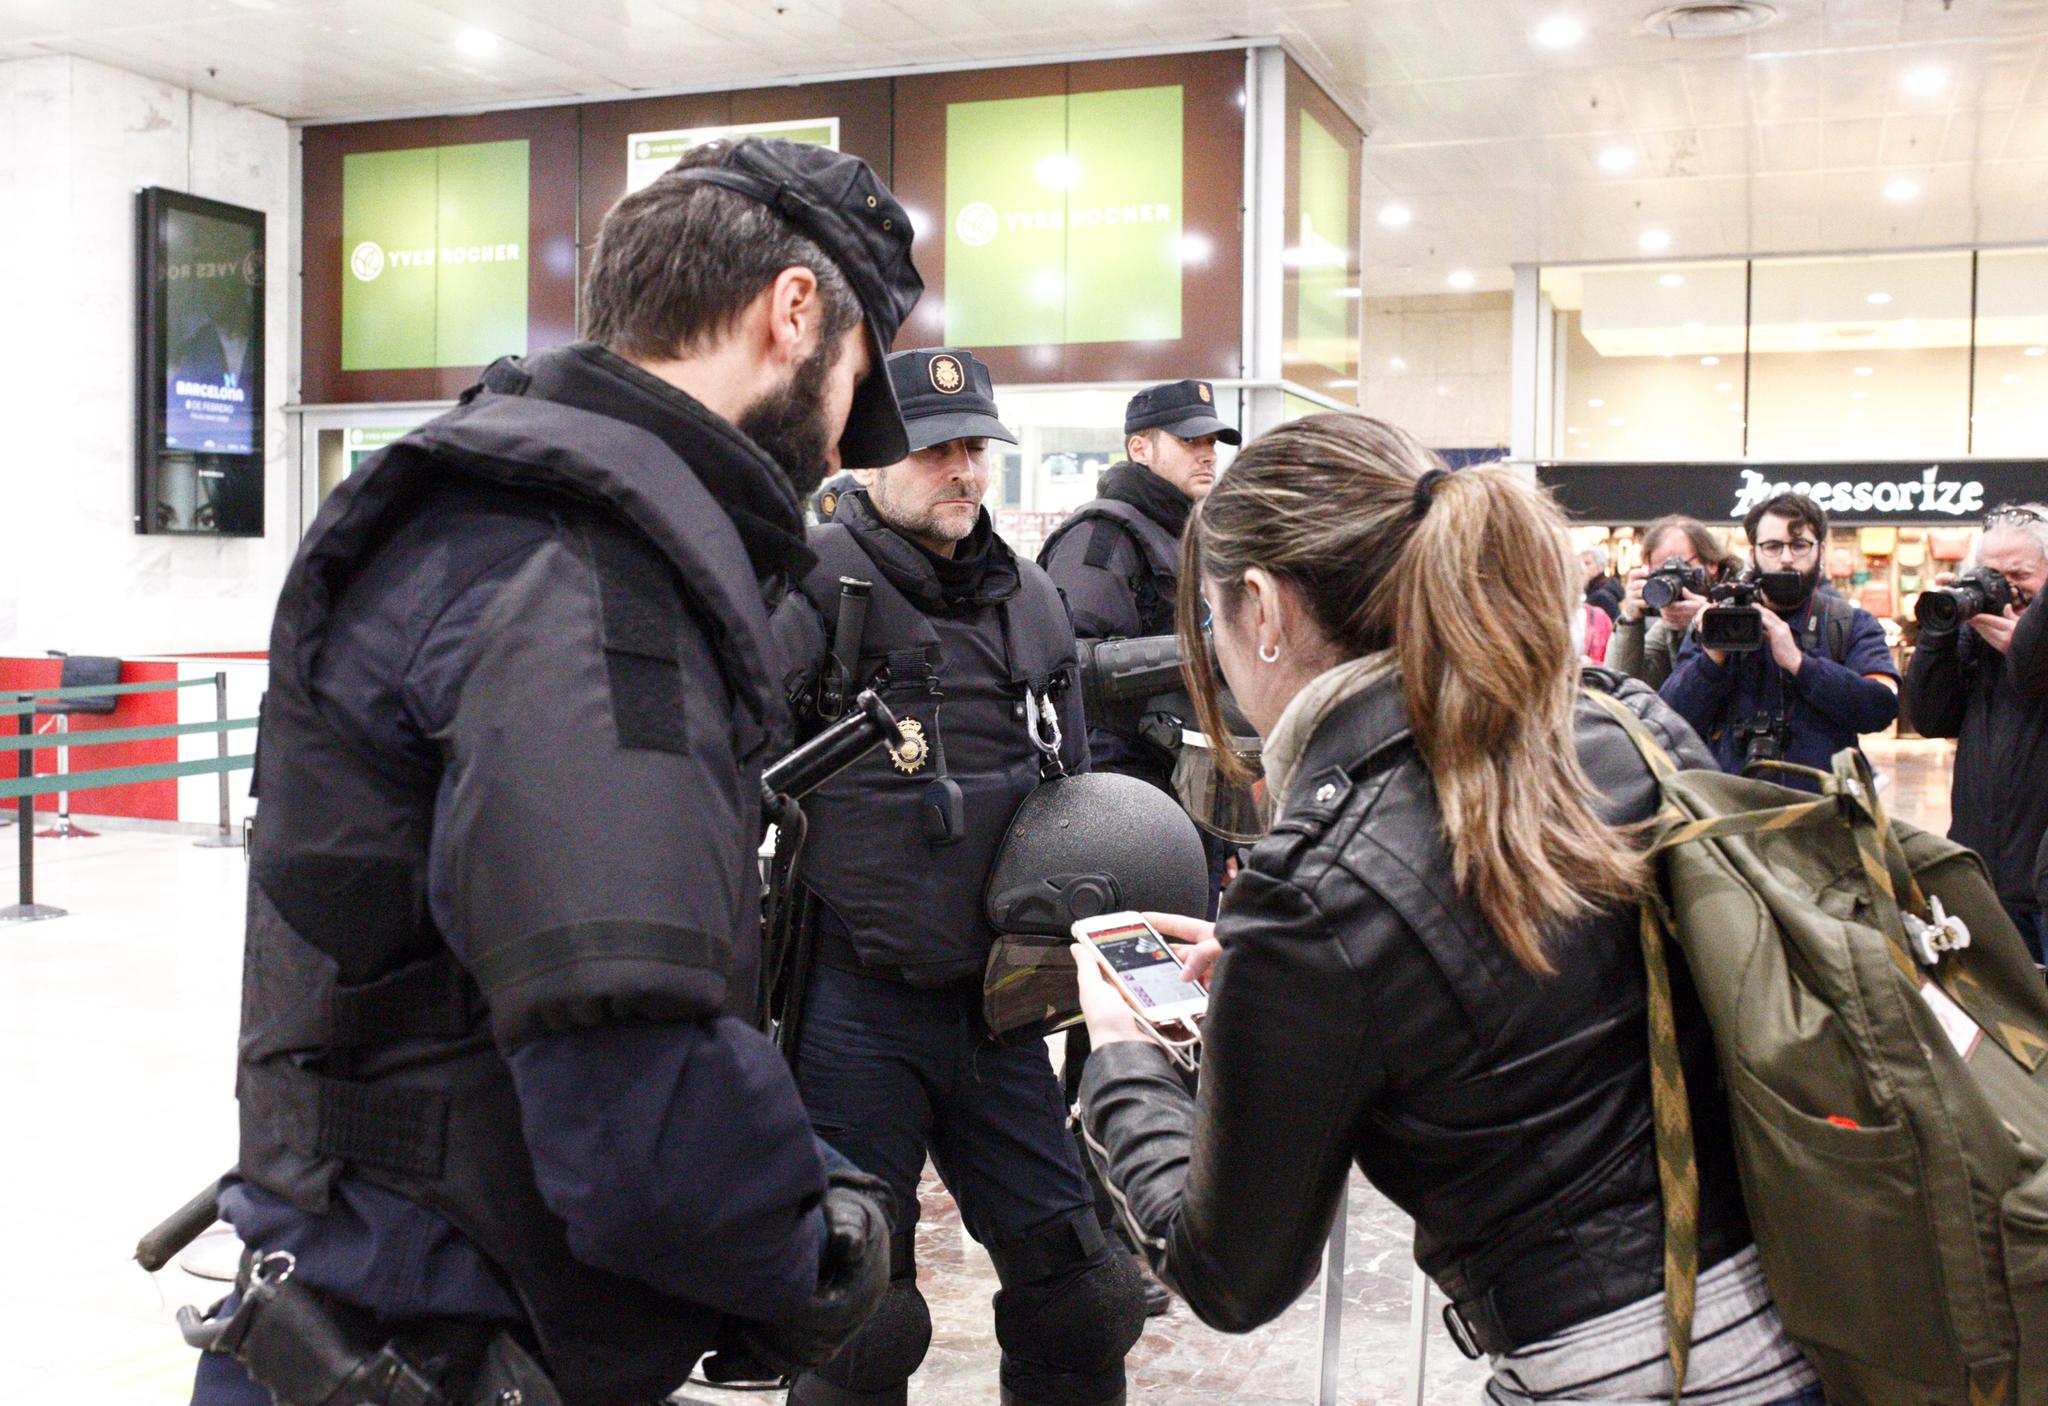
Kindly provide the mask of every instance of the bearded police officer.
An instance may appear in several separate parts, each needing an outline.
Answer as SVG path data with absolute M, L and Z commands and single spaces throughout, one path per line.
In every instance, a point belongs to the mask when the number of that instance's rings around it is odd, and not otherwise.
M 862 162 L 814 146 L 755 140 L 705 145 L 606 217 L 586 289 L 590 341 L 494 364 L 460 405 L 394 445 L 329 498 L 293 564 L 276 614 L 261 738 L 239 1073 L 241 1160 L 220 1207 L 250 1249 L 237 1295 L 186 1330 L 203 1347 L 198 1402 L 282 1402 L 654 1402 L 678 1386 L 720 1340 L 793 1370 L 824 1360 L 866 1315 L 887 1284 L 887 1192 L 816 1141 L 784 1060 L 749 1022 L 759 959 L 759 769 L 790 740 L 764 602 L 807 568 L 799 497 L 839 464 L 895 463 L 908 451 L 881 357 L 920 292 L 904 211 Z
M 887 366 L 909 430 L 909 454 L 839 500 L 834 520 L 810 533 L 819 563 L 775 622 L 797 657 L 819 661 L 825 687 L 799 686 L 809 704 L 874 687 L 906 730 L 906 744 L 861 762 L 811 796 L 799 874 L 811 906 L 812 954 L 795 1042 L 797 1082 L 818 1135 L 888 1183 L 896 1199 L 891 1287 L 871 1320 L 834 1360 L 795 1381 L 792 1406 L 900 1404 L 930 1341 L 930 1321 L 911 1261 L 919 1179 L 928 1152 L 958 1203 L 966 1230 L 988 1249 L 1003 1285 L 994 1302 L 1003 1401 L 1021 1406 L 1091 1406 L 1123 1400 L 1123 1357 L 1143 1327 L 1139 1282 L 1128 1257 L 1104 1240 L 1065 1121 L 1065 1105 L 1041 1039 L 993 1043 L 983 1017 L 983 980 L 994 938 L 984 907 L 989 874 L 1014 813 L 1045 778 L 1086 768 L 1072 628 L 1057 591 L 1039 568 L 1014 556 L 984 509 L 990 439 L 1016 442 L 997 418 L 989 370 L 969 351 L 899 352 Z M 847 595 L 866 598 L 856 649 L 839 619 Z

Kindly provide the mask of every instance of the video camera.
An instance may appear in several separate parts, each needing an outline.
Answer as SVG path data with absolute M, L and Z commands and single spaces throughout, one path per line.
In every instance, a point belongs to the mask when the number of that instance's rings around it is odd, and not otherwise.
M 1980 569 L 1946 586 L 1923 591 L 1915 606 L 1916 619 L 1921 627 L 1941 631 L 1951 631 L 1978 614 L 2002 614 L 2016 599 L 2009 582 L 1995 571 Z
M 1706 593 L 1712 604 L 1700 613 L 1698 622 L 1699 642 L 1703 647 L 1729 653 L 1753 652 L 1763 647 L 1764 639 L 1760 600 L 1769 599 L 1780 602 L 1794 601 L 1802 595 L 1805 583 L 1801 573 L 1794 571 L 1763 572 L 1752 569 L 1729 581 L 1714 585 Z
M 1671 559 L 1650 573 L 1643 582 L 1642 595 L 1647 609 L 1661 611 L 1678 602 L 1687 591 L 1704 596 L 1708 589 L 1706 568 Z

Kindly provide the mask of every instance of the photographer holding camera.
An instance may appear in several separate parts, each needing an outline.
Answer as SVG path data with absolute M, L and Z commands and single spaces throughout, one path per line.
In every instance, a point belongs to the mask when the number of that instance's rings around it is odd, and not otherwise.
M 1653 689 L 1661 687 L 1672 671 L 1677 647 L 1699 612 L 1708 606 L 1707 589 L 1739 574 L 1742 562 L 1728 553 L 1711 529 L 1693 517 L 1669 515 L 1653 521 L 1644 533 L 1644 565 L 1631 571 L 1604 662 L 1611 669 L 1644 682 Z
M 1956 738 L 1951 837 L 1983 855 L 2001 899 L 2039 962 L 2047 939 L 2041 906 L 2048 897 L 2048 638 L 2048 614 L 2033 605 L 2048 580 L 2048 505 L 2001 506 L 1987 517 L 1977 553 L 1958 581 L 1923 594 L 1915 610 L 1921 629 L 1904 685 L 1914 725 L 1924 736 Z
M 1825 770 L 1834 753 L 1896 720 L 1898 676 L 1877 619 L 1820 586 L 1827 515 L 1810 497 L 1787 492 L 1758 505 L 1745 517 L 1745 531 L 1752 544 L 1752 569 L 1737 579 L 1709 587 L 1711 605 L 1699 612 L 1659 693 L 1708 742 L 1723 770 L 1736 773 L 1777 761 Z M 1787 785 L 1816 790 L 1813 779 L 1775 769 L 1761 774 Z

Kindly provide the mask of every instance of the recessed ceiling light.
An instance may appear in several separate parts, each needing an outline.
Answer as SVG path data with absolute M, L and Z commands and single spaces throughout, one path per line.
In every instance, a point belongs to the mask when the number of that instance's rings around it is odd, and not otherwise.
M 1854 374 L 1858 376 L 1869 376 L 1874 374 L 1874 368 L 1869 366 L 1859 366 L 1854 369 Z
M 1396 372 L 1406 371 L 1408 364 L 1403 357 L 1394 356 L 1389 359 L 1388 365 L 1390 370 Z
M 1850 395 L 1852 399 L 1863 400 L 1869 397 L 1869 391 L 1859 389 L 1851 392 Z
M 2017 384 L 2020 378 L 2016 373 L 2007 373 L 2000 377 L 2002 383 L 2007 384 Z
M 1704 333 L 1704 323 L 1697 321 L 1689 321 L 1681 325 L 1681 331 L 1687 335 L 1695 336 Z
M 1683 276 L 1676 273 L 1667 273 L 1659 277 L 1659 285 L 1669 288 L 1681 286 L 1684 282 Z
M 1669 232 L 1661 229 L 1649 229 L 1640 233 L 1638 241 L 1639 248 L 1646 252 L 1660 252 L 1669 248 L 1671 241 Z
M 1715 391 L 1725 393 L 1733 389 L 1733 382 L 1722 382 L 1715 385 Z
M 1742 408 L 1740 402 L 1731 402 L 1726 405 L 1727 411 L 1731 413 L 1740 413 Z
M 1920 96 L 1932 96 L 1943 92 L 1948 84 L 1948 75 L 1946 70 L 1938 66 L 1924 65 L 1909 70 L 1901 77 L 1901 85 L 1906 92 Z
M 485 58 L 495 53 L 499 46 L 499 40 L 495 34 L 479 28 L 467 28 L 457 35 L 455 45 L 462 54 L 474 58 Z
M 1378 214 L 1378 220 L 1385 228 L 1394 229 L 1407 226 L 1412 221 L 1412 211 L 1405 205 L 1394 203 L 1382 207 Z
M 1469 270 L 1460 269 L 1453 271 L 1448 275 L 1447 282 L 1451 288 L 1463 290 L 1472 288 L 1476 281 L 1475 275 Z
M 1587 402 L 1587 406 L 1594 409 L 1603 408 L 1605 404 L 1604 398 L 1590 398 Z
M 1700 365 L 1707 367 L 1716 366 L 1720 364 L 1720 360 L 1719 356 L 1709 355 L 1700 358 Z
M 1886 198 L 1894 202 L 1904 202 L 1913 200 L 1921 194 L 1921 187 L 1918 182 L 1908 178 L 1901 177 L 1893 180 L 1886 184 L 1883 191 Z
M 1611 427 L 1618 428 L 1623 427 L 1626 420 L 1622 417 L 1613 417 L 1609 422 Z
M 1889 304 L 1892 300 L 1892 296 L 1888 292 L 1879 291 L 1869 294 L 1866 301 L 1870 304 L 1880 306 Z
M 1632 169 L 1637 161 L 1637 152 L 1631 147 L 1611 147 L 1602 151 L 1597 158 L 1599 166 L 1607 172 L 1619 174 Z
M 1536 30 L 1534 36 L 1536 42 L 1546 48 L 1557 49 L 1569 48 L 1582 40 L 1585 32 L 1582 24 L 1576 19 L 1567 15 L 1555 15 L 1543 21 Z
M 2025 349 L 2024 355 L 2030 357 L 2038 357 L 2048 353 L 2048 346 L 2032 346 Z
M 1675 356 L 1676 352 L 1675 348 L 1667 345 L 1661 348 L 1661 355 L 1668 357 Z

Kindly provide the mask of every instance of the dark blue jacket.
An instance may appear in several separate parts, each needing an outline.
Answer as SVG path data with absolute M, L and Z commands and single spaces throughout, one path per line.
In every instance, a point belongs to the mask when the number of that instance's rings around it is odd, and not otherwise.
M 697 1020 L 623 1022 L 534 1035 L 507 1056 L 538 1191 L 563 1224 L 574 1256 L 718 1313 L 770 1320 L 800 1312 L 815 1293 L 824 1239 L 820 1200 L 828 1157 L 812 1134 L 786 1065 L 765 1036 L 739 1019 L 720 1016 Z M 428 494 L 360 568 L 335 606 L 312 686 L 323 709 L 344 723 L 366 758 L 433 759 L 454 724 L 483 614 L 534 555 L 563 531 L 564 513 L 543 498 L 457 480 Z M 224 1191 L 221 1207 L 246 1243 L 297 1255 L 299 1276 L 317 1287 L 396 1319 L 450 1314 L 515 1320 L 522 1315 L 510 1286 L 484 1253 L 436 1212 L 368 1180 L 343 1174 L 327 1214 L 314 1216 L 248 1182 Z M 661 432 L 661 394 L 614 359 L 580 348 L 563 371 L 559 398 Z M 428 859 L 428 896 L 434 925 L 459 956 L 471 947 L 439 826 Z M 561 759 L 537 754 L 510 762 L 547 770 Z M 577 805 L 573 773 L 564 772 L 561 804 Z M 452 787 L 444 780 L 437 805 L 446 807 Z
M 1671 675 L 1659 691 L 1663 700 L 1689 722 L 1711 748 L 1721 769 L 1735 774 L 1742 770 L 1746 743 L 1738 730 L 1744 721 L 1775 713 L 1785 714 L 1790 724 L 1784 761 L 1825 771 L 1837 751 L 1857 744 L 1860 735 L 1884 729 L 1898 717 L 1896 688 L 1876 681 L 1873 675 L 1897 681 L 1898 675 L 1878 619 L 1859 608 L 1853 611 L 1841 662 L 1829 656 L 1825 630 L 1811 628 L 1818 598 L 1786 621 L 1805 644 L 1805 662 L 1796 676 L 1780 668 L 1766 648 L 1728 656 L 1726 664 L 1715 664 L 1690 632 L 1681 644 Z M 1768 779 L 1813 790 L 1813 783 L 1793 774 L 1773 773 Z

